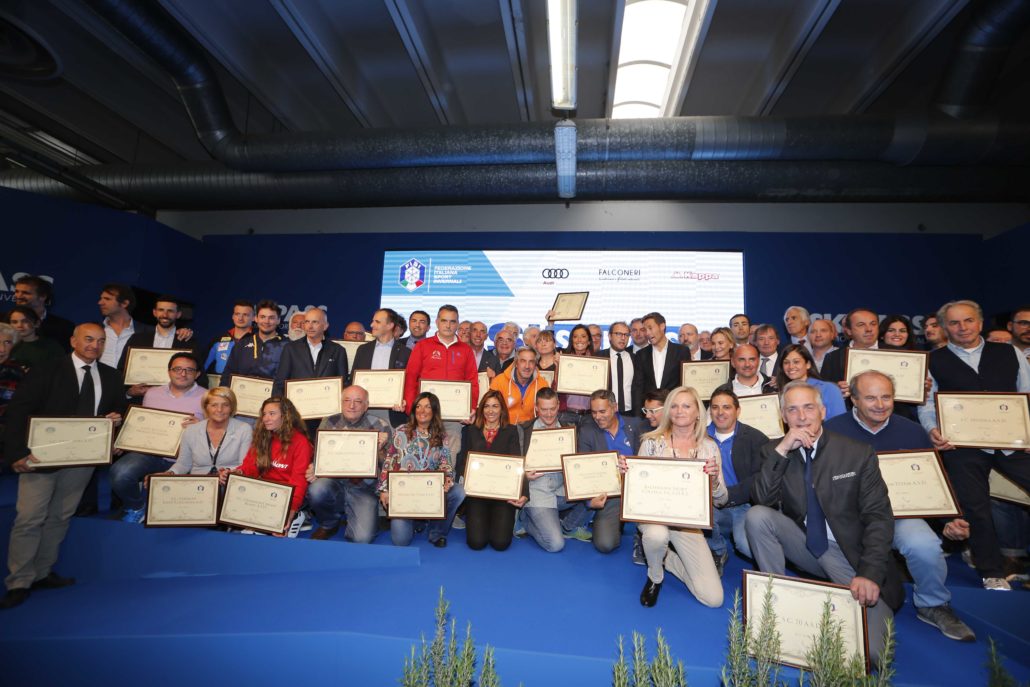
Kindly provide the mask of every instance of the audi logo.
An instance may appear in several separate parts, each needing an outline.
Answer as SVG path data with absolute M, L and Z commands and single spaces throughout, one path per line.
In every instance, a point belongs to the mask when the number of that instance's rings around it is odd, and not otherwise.
M 570 276 L 569 270 L 557 268 L 555 269 L 546 269 L 542 270 L 541 274 L 544 279 L 566 279 Z

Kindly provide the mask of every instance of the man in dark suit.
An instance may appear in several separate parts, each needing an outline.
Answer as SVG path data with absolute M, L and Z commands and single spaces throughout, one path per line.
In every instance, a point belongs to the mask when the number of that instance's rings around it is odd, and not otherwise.
M 706 430 L 720 450 L 723 469 L 723 479 L 729 495 L 727 503 L 715 510 L 714 525 L 709 543 L 718 569 L 721 575 L 729 554 L 726 537 L 731 535 L 736 549 L 746 557 L 752 557 L 745 530 L 745 517 L 750 507 L 750 494 L 755 478 L 762 469 L 762 449 L 769 441 L 766 435 L 754 427 L 738 422 L 740 408 L 739 399 L 732 390 L 724 389 L 714 391 L 708 405 L 712 421 Z
M 470 330 L 470 345 L 477 361 L 477 372 L 482 373 L 486 371 L 491 379 L 503 369 L 497 354 L 493 351 L 485 349 L 485 343 L 488 337 L 488 330 L 485 323 L 477 321 L 472 323 Z
M 645 393 L 659 389 L 671 390 L 681 384 L 681 363 L 691 361 L 690 352 L 685 346 L 671 342 L 666 335 L 666 320 L 660 313 L 652 312 L 642 317 L 649 344 L 636 353 L 637 370 L 634 376 L 634 394 L 641 399 Z
M 286 380 L 322 377 L 340 377 L 345 381 L 348 376 L 348 364 L 346 352 L 342 346 L 324 337 L 329 325 L 325 311 L 314 307 L 308 309 L 304 314 L 303 326 L 306 334 L 305 338 L 287 343 L 283 349 L 273 387 L 273 394 L 279 396 L 285 395 L 285 384 Z
M 577 444 L 579 453 L 616 451 L 621 455 L 635 455 L 639 448 L 641 437 L 648 429 L 642 419 L 619 416 L 614 393 L 607 390 L 596 390 L 590 397 L 590 409 L 592 421 L 583 421 L 577 433 Z M 619 547 L 621 540 L 621 499 L 617 497 L 611 498 L 602 495 L 587 502 L 590 508 L 596 511 L 593 522 L 593 544 L 600 553 L 608 553 Z
M 351 368 L 352 373 L 357 370 L 375 370 L 386 369 L 401 370 L 405 369 L 411 352 L 404 343 L 394 337 L 396 318 L 400 316 L 391 309 L 379 309 L 374 313 L 370 328 L 375 340 L 365 343 L 358 347 Z M 394 427 L 402 425 L 408 417 L 404 412 L 403 400 L 390 410 L 377 408 L 368 410 L 368 414 L 386 420 Z
M 704 361 L 712 359 L 713 354 L 710 350 L 706 351 L 701 349 L 699 333 L 697 327 L 690 323 L 684 323 L 679 330 L 679 343 L 687 347 L 690 353 L 690 361 Z
M 868 609 L 871 656 L 877 661 L 883 645 L 886 619 L 903 603 L 904 593 L 890 554 L 894 535 L 894 520 L 886 486 L 881 476 L 876 455 L 871 446 L 823 429 L 825 413 L 819 389 L 797 380 L 786 385 L 781 395 L 781 412 L 789 431 L 779 442 L 769 442 L 763 450 L 763 466 L 751 489 L 754 505 L 746 514 L 746 536 L 761 571 L 783 575 L 787 559 L 804 571 L 850 588 L 853 597 Z
M 634 417 L 639 417 L 643 399 L 634 392 L 639 392 L 639 388 L 632 385 L 637 367 L 636 355 L 628 348 L 630 340 L 630 329 L 628 324 L 624 322 L 616 322 L 611 325 L 608 332 L 610 347 L 599 353 L 609 358 L 610 364 L 610 387 L 616 396 L 618 412 L 623 416 Z
M 847 389 L 845 381 L 845 365 L 847 348 L 864 349 L 878 349 L 879 318 L 875 312 L 867 308 L 856 308 L 848 313 L 842 323 L 845 337 L 850 340 L 848 346 L 831 351 L 825 355 L 820 371 L 820 375 L 824 380 L 838 383 L 844 393 Z
M 193 350 L 192 341 L 181 341 L 178 336 L 177 322 L 181 316 L 181 312 L 178 301 L 173 296 L 162 295 L 157 300 L 153 309 L 153 315 L 157 323 L 156 327 L 137 323 L 135 332 L 127 341 L 118 364 L 118 369 L 124 378 L 128 350 L 132 348 L 166 348 L 191 351 L 199 360 L 201 352 Z M 126 394 L 137 402 L 141 401 L 148 387 L 144 384 L 139 384 L 128 387 Z M 202 385 L 206 385 L 206 380 L 201 379 Z
M 97 361 L 105 345 L 104 331 L 99 325 L 87 323 L 77 326 L 71 339 L 72 354 L 34 367 L 19 386 L 7 409 L 6 459 L 16 473 L 20 473 L 17 502 L 17 516 L 11 530 L 8 558 L 9 574 L 5 580 L 6 594 L 0 602 L 0 608 L 10 608 L 25 602 L 31 591 L 62 587 L 74 584 L 74 579 L 59 576 L 53 569 L 70 520 L 94 469 L 89 467 L 36 470 L 37 460 L 28 446 L 28 425 L 30 416 L 53 417 L 57 416 L 106 417 L 119 421 L 125 400 L 117 371 Z
M 72 322 L 49 312 L 53 299 L 53 285 L 48 281 L 38 276 L 30 275 L 24 275 L 15 281 L 13 299 L 15 304 L 32 308 L 40 318 L 41 323 L 37 331 L 38 336 L 48 337 L 58 342 L 67 352 L 71 351 L 69 342 L 73 334 L 74 326 Z

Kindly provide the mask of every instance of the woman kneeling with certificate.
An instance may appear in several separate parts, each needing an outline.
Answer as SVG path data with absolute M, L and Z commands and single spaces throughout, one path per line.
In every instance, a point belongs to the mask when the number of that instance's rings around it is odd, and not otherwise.
M 706 606 L 717 607 L 723 604 L 723 591 L 721 580 L 710 550 L 701 530 L 646 523 L 638 525 L 641 531 L 647 566 L 647 578 L 640 597 L 642 605 L 650 607 L 656 603 L 666 570 L 682 580 L 698 600 Z M 698 460 L 705 460 L 704 472 L 716 481 L 711 491 L 715 506 L 727 502 L 728 493 L 721 477 L 721 461 L 719 449 L 706 432 L 707 414 L 696 390 L 691 387 L 679 387 L 668 393 L 663 420 L 657 429 L 642 436 L 639 451 L 640 456 Z M 668 548 L 671 542 L 675 550 Z
M 378 489 L 383 506 L 389 509 L 390 498 L 389 485 L 389 472 L 440 471 L 444 473 L 445 508 L 443 519 L 430 520 L 427 528 L 429 542 L 439 548 L 446 547 L 446 538 L 458 508 L 464 499 L 464 492 L 461 486 L 455 483 L 451 452 L 448 447 L 438 398 L 431 392 L 422 392 L 415 399 L 410 417 L 406 424 L 396 429 L 393 442 L 385 459 Z M 393 517 L 391 521 L 391 539 L 395 546 L 406 546 L 412 541 L 415 524 L 412 519 Z
M 501 392 L 490 390 L 484 395 L 479 404 L 474 423 L 465 428 L 464 454 L 459 458 L 459 472 L 465 473 L 467 461 L 475 460 L 475 452 L 485 452 L 510 456 L 521 456 L 517 427 L 509 423 L 508 411 Z M 489 543 L 495 550 L 504 551 L 510 546 L 513 535 L 516 510 L 525 504 L 527 497 L 523 495 L 516 500 L 503 500 L 495 498 L 467 497 L 465 508 L 466 536 L 468 546 L 475 550 L 482 550 Z M 517 479 L 520 484 L 525 483 L 521 474 Z M 466 488 L 473 491 L 466 476 Z M 468 468 L 478 468 L 476 464 L 470 464 Z
M 308 484 L 305 474 L 312 459 L 312 446 L 306 435 L 306 426 L 293 403 L 286 398 L 272 397 L 263 402 L 250 447 L 240 467 L 234 470 L 224 468 L 219 470 L 220 481 L 224 486 L 231 472 L 245 476 L 293 486 L 289 514 L 286 520 L 289 525 L 286 532 L 276 535 L 296 538 L 306 517 L 300 509 Z

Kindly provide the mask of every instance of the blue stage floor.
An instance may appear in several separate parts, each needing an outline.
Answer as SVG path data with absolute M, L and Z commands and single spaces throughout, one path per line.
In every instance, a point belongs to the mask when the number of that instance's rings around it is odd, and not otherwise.
M 734 586 L 738 586 L 744 561 L 731 558 L 725 578 L 726 603 L 723 609 L 708 609 L 697 603 L 682 584 L 669 576 L 656 608 L 643 609 L 637 599 L 646 572 L 630 562 L 628 538 L 616 553 L 604 556 L 585 543 L 572 540 L 562 554 L 546 554 L 529 540 L 517 540 L 507 553 L 468 550 L 461 531 L 452 532 L 447 549 L 432 548 L 422 535 L 411 548 L 394 548 L 385 532 L 370 546 L 237 535 L 201 530 L 153 530 L 101 518 L 75 519 L 57 571 L 79 578 L 72 588 L 35 593 L 23 606 L 0 614 L 0 685 L 144 685 L 395 685 L 405 658 L 421 633 L 431 633 L 438 590 L 443 585 L 460 629 L 470 621 L 477 644 L 495 646 L 499 674 L 506 685 L 610 685 L 617 638 L 637 630 L 652 638 L 661 626 L 694 687 L 716 685 L 725 650 L 725 630 Z M 980 637 L 971 645 L 951 641 L 917 619 L 910 603 L 898 616 L 897 686 L 985 685 L 986 637 L 995 637 L 1017 679 L 1030 680 L 1030 592 L 985 592 L 977 586 L 975 574 L 958 560 L 950 560 L 953 605 Z M 10 479 L 0 479 L 0 553 L 6 555 L 6 538 L 13 516 Z

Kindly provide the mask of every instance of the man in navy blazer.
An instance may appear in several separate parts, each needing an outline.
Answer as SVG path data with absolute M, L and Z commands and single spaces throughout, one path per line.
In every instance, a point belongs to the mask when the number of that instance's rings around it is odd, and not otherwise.
M 642 399 L 646 393 L 660 389 L 670 390 L 680 385 L 682 380 L 681 363 L 692 361 L 688 347 L 671 342 L 666 335 L 666 320 L 660 313 L 652 312 L 642 317 L 649 344 L 636 353 L 636 371 L 634 375 L 634 397 Z M 661 361 L 661 376 L 656 375 L 655 360 Z
M 338 344 L 324 337 L 329 325 L 326 312 L 318 308 L 310 308 L 305 312 L 303 326 L 306 334 L 305 338 L 287 343 L 283 348 L 273 387 L 273 395 L 284 396 L 285 380 L 323 377 L 341 377 L 345 383 L 348 376 L 348 363 L 346 351 Z
M 358 347 L 351 365 L 351 374 L 358 370 L 373 370 L 384 369 L 405 370 L 411 351 L 405 343 L 394 337 L 395 329 L 395 322 L 399 315 L 391 309 L 380 309 L 374 313 L 370 328 L 375 340 L 367 342 Z M 403 401 L 388 411 L 379 408 L 368 410 L 368 414 L 387 420 L 393 428 L 407 421 Z
M 99 362 L 105 343 L 104 329 L 97 324 L 85 323 L 75 328 L 71 341 L 72 354 L 33 367 L 17 389 L 6 411 L 6 460 L 19 476 L 16 518 L 11 530 L 8 558 L 9 574 L 5 580 L 6 594 L 0 601 L 0 609 L 12 608 L 24 602 L 32 591 L 73 585 L 75 579 L 62 577 L 53 571 L 68 525 L 94 469 L 90 467 L 37 469 L 38 462 L 28 445 L 28 425 L 30 416 L 49 417 L 66 416 L 105 417 L 120 421 L 125 401 L 120 379 L 116 370 Z
M 582 453 L 615 451 L 622 455 L 635 455 L 638 451 L 642 434 L 649 430 L 642 419 L 620 416 L 617 410 L 617 402 L 613 392 L 606 390 L 596 390 L 590 397 L 591 421 L 583 421 L 577 432 L 578 451 Z M 593 522 L 593 544 L 600 553 L 608 553 L 619 547 L 621 540 L 621 498 L 601 496 L 588 501 L 588 506 L 596 511 Z

